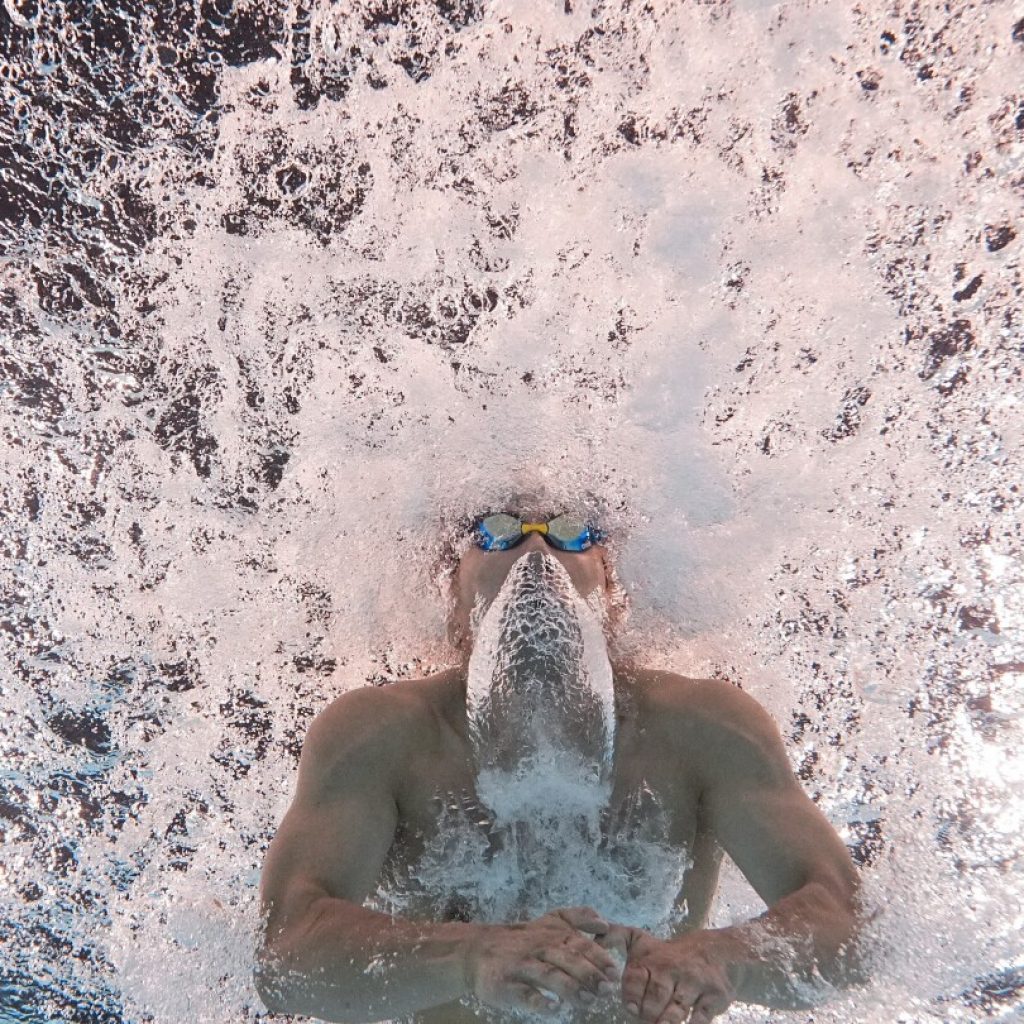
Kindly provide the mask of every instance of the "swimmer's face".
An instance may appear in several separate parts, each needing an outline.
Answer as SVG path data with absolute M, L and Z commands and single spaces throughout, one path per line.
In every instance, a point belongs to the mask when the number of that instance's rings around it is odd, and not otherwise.
M 540 533 L 532 533 L 515 547 L 504 551 L 485 551 L 474 545 L 463 555 L 454 576 L 454 604 L 451 623 L 453 641 L 461 648 L 467 646 L 466 642 L 470 635 L 470 617 L 475 604 L 480 600 L 484 611 L 493 602 L 515 562 L 533 551 L 543 551 L 557 560 L 566 570 L 576 590 L 585 600 L 595 593 L 606 599 L 609 593 L 609 583 L 605 559 L 607 550 L 601 545 L 595 544 L 583 552 L 561 551 L 547 544 Z M 545 516 L 523 516 L 525 521 L 543 521 Z

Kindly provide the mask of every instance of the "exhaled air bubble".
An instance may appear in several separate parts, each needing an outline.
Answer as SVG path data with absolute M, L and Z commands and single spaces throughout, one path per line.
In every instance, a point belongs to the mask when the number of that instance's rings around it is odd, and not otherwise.
M 497 812 L 514 791 L 517 800 L 530 801 L 531 778 L 548 793 L 555 764 L 559 766 L 559 778 L 577 799 L 584 790 L 603 791 L 610 777 L 615 722 L 612 671 L 600 622 L 575 589 L 566 569 L 547 552 L 535 551 L 517 560 L 477 629 L 468 672 L 467 715 L 475 762 L 481 774 L 482 800 Z

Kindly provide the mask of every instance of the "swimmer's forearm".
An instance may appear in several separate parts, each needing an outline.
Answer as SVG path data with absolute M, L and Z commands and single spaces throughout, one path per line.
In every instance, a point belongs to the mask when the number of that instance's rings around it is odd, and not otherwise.
M 314 903 L 303 919 L 276 935 L 269 935 L 260 957 L 256 986 L 270 1011 L 307 1015 L 330 1021 L 365 1022 L 385 1020 L 456 1000 L 469 993 L 469 953 L 481 926 L 462 922 L 438 923 L 407 920 L 372 911 L 347 901 L 324 897 Z
M 853 895 L 813 882 L 779 901 L 760 917 L 744 924 L 714 931 L 726 948 L 732 967 L 730 971 L 738 1000 L 779 1009 L 802 1009 L 814 1005 L 823 980 L 829 985 L 840 987 L 863 980 L 862 966 L 857 952 L 858 916 Z

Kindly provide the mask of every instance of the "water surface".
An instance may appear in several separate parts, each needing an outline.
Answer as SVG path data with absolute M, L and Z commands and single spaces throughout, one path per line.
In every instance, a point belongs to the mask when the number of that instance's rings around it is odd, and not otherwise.
M 675 2 L 511 3 L 468 0 L 287 3 L 221 0 L 171 7 L 4 0 L 0 70 L 0 428 L 2 432 L 0 797 L 3 1021 L 190 1022 L 256 1019 L 261 1010 L 249 974 L 262 854 L 290 799 L 300 745 L 311 718 L 341 691 L 449 665 L 438 571 L 444 527 L 533 485 L 567 506 L 597 494 L 631 612 L 626 639 L 653 666 L 737 681 L 779 720 L 795 770 L 847 842 L 880 906 L 881 959 L 872 985 L 814 1013 L 815 1022 L 1015 1020 L 1022 1002 L 1022 680 L 1020 211 L 1024 26 L 1013 4 Z M 717 924 L 758 912 L 757 900 L 734 871 L 724 882 Z M 730 1020 L 768 1021 L 767 1010 L 735 1008 Z

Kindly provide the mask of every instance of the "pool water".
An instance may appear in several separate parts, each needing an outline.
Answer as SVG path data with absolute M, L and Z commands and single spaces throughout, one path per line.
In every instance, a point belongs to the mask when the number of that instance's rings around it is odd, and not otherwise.
M 847 842 L 878 908 L 873 982 L 794 1022 L 1018 1021 L 1024 1013 L 1024 884 L 1021 224 L 1024 22 L 1015 4 L 584 0 L 519 5 L 500 0 L 205 0 L 190 5 L 3 0 L 0 57 L 0 544 L 0 1023 L 256 1021 L 262 1010 L 250 977 L 262 855 L 291 797 L 302 739 L 313 716 L 345 689 L 428 673 L 453 662 L 445 634 L 443 548 L 455 522 L 532 488 L 564 508 L 588 505 L 607 529 L 628 612 L 620 642 L 655 667 L 736 681 L 774 713 L 799 777 Z M 758 901 L 734 869 L 726 869 L 715 924 L 759 913 Z M 729 1020 L 768 1021 L 768 1010 L 735 1006 Z

